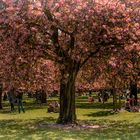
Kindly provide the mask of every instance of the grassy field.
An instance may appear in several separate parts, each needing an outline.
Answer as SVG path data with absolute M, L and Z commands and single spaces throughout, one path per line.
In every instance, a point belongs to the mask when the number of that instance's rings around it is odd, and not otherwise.
M 25 106 L 26 112 L 20 114 L 16 111 L 11 113 L 9 110 L 8 102 L 4 103 L 4 109 L 0 111 L 0 140 L 140 140 L 140 113 L 125 112 L 115 113 L 112 112 L 112 104 L 110 100 L 108 103 L 103 104 L 99 103 L 95 103 L 91 104 L 87 102 L 87 97 L 80 97 L 76 100 L 77 112 L 77 119 L 80 124 L 99 125 L 99 128 L 85 129 L 80 129 L 72 128 L 74 129 L 58 128 L 54 128 L 49 126 L 55 123 L 58 116 L 58 113 L 47 113 L 47 105 L 39 105 L 35 104 L 32 100 L 26 102 Z

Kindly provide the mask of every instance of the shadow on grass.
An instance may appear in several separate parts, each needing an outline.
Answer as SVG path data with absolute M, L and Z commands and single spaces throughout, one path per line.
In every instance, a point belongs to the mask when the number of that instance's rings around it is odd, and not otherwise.
M 46 108 L 47 110 L 47 103 L 39 104 L 32 102 L 25 102 L 27 103 L 23 103 L 23 105 L 25 109 L 25 111 L 31 110 L 42 109 Z M 3 104 L 3 109 L 0 110 L 0 113 L 4 114 L 11 113 L 10 107 L 11 108 L 9 104 L 6 103 L 6 104 L 7 105 Z M 14 106 L 15 108 L 15 112 L 17 109 L 17 104 L 15 104 Z
M 46 101 L 48 102 L 44 103 L 37 103 L 35 100 L 31 99 L 33 100 L 29 99 L 28 100 L 24 100 L 23 103 L 24 108 L 25 106 L 25 110 L 31 110 L 42 109 L 47 108 L 48 104 L 53 101 L 57 101 L 54 99 L 50 99 Z M 4 109 L 0 110 L 0 113 L 6 113 L 10 112 L 10 105 L 9 101 L 4 101 L 3 104 L 3 108 Z M 15 109 L 17 107 L 17 103 L 15 103 L 14 107 L 15 105 Z
M 76 105 L 77 108 L 88 109 L 112 109 L 113 108 L 113 104 L 111 102 L 107 102 L 103 104 L 104 103 L 91 103 L 85 102 L 87 103 L 83 102 L 85 103 L 77 102 Z
M 100 122 L 101 125 L 104 124 L 105 128 L 96 129 L 78 130 L 68 130 L 56 128 L 51 128 L 47 126 L 47 124 L 54 123 L 55 123 L 56 120 L 52 118 L 44 117 L 46 118 L 41 118 L 28 121 L 16 120 L 1 120 L 0 123 L 0 139 L 7 140 L 11 140 L 20 139 L 18 140 L 24 139 L 28 140 L 29 139 L 36 140 L 40 139 L 45 140 L 45 139 L 54 140 L 64 140 L 68 139 L 79 140 L 92 140 L 96 139 L 97 140 L 106 140 L 110 139 L 117 140 L 130 140 L 128 139 L 138 140 L 140 137 L 140 127 L 136 124 L 129 124 L 125 122 L 112 122 L 106 121 L 108 122 Z M 40 124 L 44 124 L 45 127 L 40 127 Z
M 116 112 L 112 112 L 112 110 L 110 111 L 99 111 L 94 113 L 86 114 L 86 116 L 95 117 L 101 117 L 113 115 L 118 113 Z
M 107 102 L 103 104 L 104 103 L 98 103 L 100 102 L 96 103 L 92 103 L 92 104 L 83 100 L 79 99 L 81 100 L 77 100 L 76 105 L 77 108 L 84 109 L 112 109 L 113 107 L 112 103 L 111 102 Z M 47 109 L 48 103 L 51 102 L 50 100 L 46 103 L 42 104 L 38 104 L 34 102 L 28 102 L 24 103 L 25 111 L 31 110 L 42 109 Z M 11 113 L 10 109 L 10 105 L 6 102 L 7 103 L 3 104 L 3 110 L 0 110 L 0 113 L 4 114 Z M 17 111 L 17 104 L 15 104 L 15 107 Z

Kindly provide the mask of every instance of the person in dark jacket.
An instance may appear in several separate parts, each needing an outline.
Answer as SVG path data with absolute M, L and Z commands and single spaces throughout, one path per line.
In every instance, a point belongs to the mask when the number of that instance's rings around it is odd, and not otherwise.
M 3 101 L 6 101 L 8 99 L 7 94 L 5 91 L 3 98 Z
M 25 113 L 25 109 L 24 109 L 22 100 L 23 94 L 21 91 L 17 91 L 16 94 L 17 101 L 18 107 L 18 111 L 20 114 L 21 110 Z

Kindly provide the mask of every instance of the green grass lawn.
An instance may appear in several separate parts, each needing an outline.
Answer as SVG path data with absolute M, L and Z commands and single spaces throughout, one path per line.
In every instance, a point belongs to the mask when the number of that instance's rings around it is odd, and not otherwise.
M 26 113 L 22 113 L 20 114 L 16 111 L 12 113 L 9 110 L 8 102 L 4 103 L 4 109 L 0 111 L 0 140 L 140 140 L 140 113 L 125 112 L 115 113 L 112 112 L 112 104 L 110 100 L 108 103 L 103 104 L 99 103 L 95 103 L 91 104 L 87 102 L 87 97 L 80 97 L 76 100 L 77 110 L 77 118 L 79 123 L 84 124 L 95 125 L 99 125 L 101 128 L 91 129 L 76 129 L 54 128 L 50 127 L 50 124 L 54 124 L 58 116 L 58 113 L 47 113 L 47 105 L 41 105 L 34 104 L 32 100 L 27 100 L 25 105 Z M 53 98 L 49 100 L 53 100 L 57 98 Z

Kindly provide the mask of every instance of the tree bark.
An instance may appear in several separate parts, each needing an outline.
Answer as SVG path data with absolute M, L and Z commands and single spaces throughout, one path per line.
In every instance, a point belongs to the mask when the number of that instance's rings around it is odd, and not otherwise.
M 119 110 L 121 110 L 121 97 L 119 92 Z
M 112 93 L 113 91 L 113 110 L 116 111 L 117 111 L 117 100 L 116 89 L 113 89 Z
M 75 99 L 75 81 L 78 71 L 79 70 L 74 69 L 73 71 L 72 68 L 69 72 L 63 71 L 62 74 L 62 78 L 60 82 L 60 110 L 59 117 L 57 123 L 64 124 L 71 124 L 76 123 L 76 116 Z
M 47 97 L 46 93 L 43 89 L 41 92 L 41 103 L 46 103 Z
M 2 104 L 2 84 L 0 84 L 0 109 L 3 109 Z
M 132 82 L 134 83 L 132 83 L 131 81 L 130 86 L 130 98 L 133 98 L 134 95 L 135 102 L 134 100 L 134 105 L 137 105 L 137 97 L 138 99 L 137 94 L 137 83 Z M 132 102 L 131 104 L 133 104 Z

